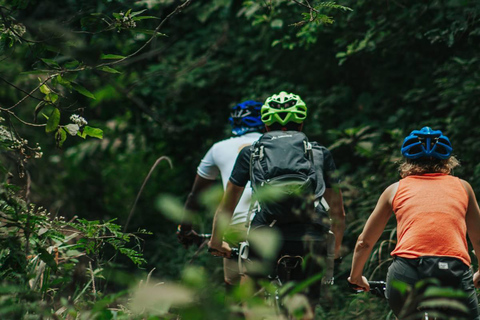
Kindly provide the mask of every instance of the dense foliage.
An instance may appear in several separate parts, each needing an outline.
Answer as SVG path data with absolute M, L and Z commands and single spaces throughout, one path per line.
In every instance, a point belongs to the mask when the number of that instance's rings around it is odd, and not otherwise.
M 348 224 L 344 245 L 344 261 L 338 273 L 332 301 L 316 312 L 323 317 L 335 319 L 379 318 L 389 313 L 384 303 L 369 296 L 351 296 L 344 284 L 354 243 L 383 188 L 398 179 L 397 168 L 401 138 L 411 130 L 428 125 L 449 135 L 462 166 L 455 174 L 469 181 L 477 192 L 480 188 L 480 165 L 477 161 L 480 131 L 476 125 L 480 115 L 480 59 L 478 53 L 480 38 L 480 2 L 471 0 L 399 1 L 374 2 L 365 0 L 334 2 L 276 0 L 272 1 L 217 0 L 212 2 L 164 0 L 64 0 L 0 0 L 0 93 L 2 169 L 2 221 L 0 259 L 2 265 L 1 314 L 46 315 L 64 308 L 56 317 L 81 316 L 113 317 L 106 307 L 115 308 L 117 316 L 133 317 L 156 305 L 150 316 L 181 313 L 185 319 L 221 319 L 224 315 L 221 264 L 201 250 L 185 250 L 176 243 L 175 232 L 183 202 L 191 186 L 197 164 L 213 142 L 230 136 L 227 124 L 229 106 L 246 99 L 262 99 L 281 90 L 298 93 L 307 104 L 309 113 L 305 128 L 306 135 L 331 149 L 341 174 Z M 393 218 L 369 263 L 367 274 L 376 279 L 384 279 L 390 251 L 396 238 Z M 204 197 L 205 207 L 198 229 L 208 232 L 213 211 L 221 193 L 214 191 Z M 80 253 L 91 258 L 92 264 L 84 268 L 87 280 L 74 280 L 72 274 Z M 64 226 L 81 232 L 85 240 L 69 248 L 67 236 L 59 233 Z M 122 275 L 125 270 L 143 280 L 140 296 L 122 292 L 136 279 Z M 116 295 L 130 296 L 129 301 L 146 301 L 142 295 L 169 297 L 146 306 L 119 301 Z M 106 264 L 110 270 L 101 290 L 91 285 Z M 152 235 L 141 232 L 144 242 L 135 243 L 131 231 L 147 229 Z M 7 308 L 9 301 L 33 301 L 19 309 Z M 172 169 L 165 160 L 158 163 L 148 180 L 144 180 L 160 156 L 170 157 Z M 66 221 L 46 218 L 40 206 L 55 217 L 64 216 Z M 169 282 L 150 288 L 154 278 Z M 115 257 L 117 250 L 133 260 Z M 168 308 L 176 302 L 189 307 Z M 141 270 L 135 267 L 145 258 Z M 56 246 L 60 257 L 51 252 Z M 182 280 L 182 286 L 170 282 Z M 249 295 L 239 292 L 239 299 Z

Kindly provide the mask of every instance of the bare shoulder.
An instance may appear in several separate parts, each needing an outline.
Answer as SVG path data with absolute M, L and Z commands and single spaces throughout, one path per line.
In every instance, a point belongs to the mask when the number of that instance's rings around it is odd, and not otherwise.
M 390 204 L 392 203 L 395 196 L 397 192 L 399 185 L 399 181 L 392 184 L 388 187 L 385 190 L 382 195 L 382 196 L 386 198 Z
M 473 189 L 470 184 L 470 183 L 465 180 L 461 179 L 459 179 L 467 192 L 469 195 L 473 194 Z
M 464 186 L 471 188 L 471 185 L 466 180 L 462 179 L 459 178 L 459 179 Z
M 399 181 L 398 181 L 394 183 L 389 186 L 385 189 L 385 192 L 396 192 L 396 189 L 397 191 L 399 185 Z

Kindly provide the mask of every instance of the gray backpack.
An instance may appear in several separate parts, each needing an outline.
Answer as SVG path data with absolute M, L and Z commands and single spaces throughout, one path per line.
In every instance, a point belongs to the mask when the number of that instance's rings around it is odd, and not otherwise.
M 264 134 L 251 146 L 250 171 L 250 178 L 252 187 L 260 207 L 260 212 L 270 221 L 282 224 L 298 222 L 309 222 L 313 214 L 315 197 L 315 191 L 318 185 L 313 158 L 312 146 L 305 134 L 298 131 L 272 131 Z

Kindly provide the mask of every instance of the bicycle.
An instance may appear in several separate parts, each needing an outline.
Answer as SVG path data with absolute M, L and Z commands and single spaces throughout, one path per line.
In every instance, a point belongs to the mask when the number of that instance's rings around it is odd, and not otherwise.
M 302 298 L 301 310 L 293 310 L 292 303 L 289 304 L 289 299 L 295 296 L 302 291 L 313 283 L 321 281 L 321 285 L 318 288 L 320 294 L 320 287 L 331 286 L 334 282 L 333 273 L 334 257 L 333 253 L 334 249 L 334 237 L 332 232 L 328 242 L 327 259 L 331 260 L 324 273 L 318 274 L 311 278 L 305 278 L 305 275 L 301 269 L 305 258 L 299 255 L 291 255 L 285 254 L 280 256 L 276 262 L 274 270 L 265 277 L 262 284 L 262 288 L 255 294 L 256 296 L 263 295 L 263 299 L 269 307 L 274 308 L 276 315 L 280 317 L 282 316 L 288 319 L 297 319 L 292 317 L 292 314 L 299 312 L 308 318 L 313 319 L 313 310 L 311 302 L 307 297 Z M 248 260 L 248 246 L 246 242 L 242 242 L 239 248 L 233 248 L 231 253 L 229 259 L 238 259 L 239 266 L 239 270 L 243 270 L 244 261 Z M 209 249 L 210 253 L 217 250 Z M 295 302 L 299 302 L 298 298 Z

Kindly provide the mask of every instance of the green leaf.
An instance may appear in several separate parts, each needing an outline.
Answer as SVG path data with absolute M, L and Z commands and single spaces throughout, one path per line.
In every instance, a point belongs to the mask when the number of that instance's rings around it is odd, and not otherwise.
M 140 17 L 136 17 L 132 18 L 133 21 L 137 21 L 149 19 L 159 19 L 158 17 L 152 16 L 138 16 Z
M 111 54 L 102 54 L 101 57 L 101 59 L 108 60 L 113 60 L 124 59 L 125 57 L 126 56 Z
M 55 134 L 55 138 L 57 147 L 61 148 L 67 137 L 67 133 L 65 129 L 63 128 L 59 128 Z
M 46 95 L 50 93 L 51 93 L 51 89 L 45 84 L 40 87 L 40 91 Z
M 117 70 L 107 66 L 101 66 L 103 67 L 99 67 L 98 69 L 105 72 L 117 74 L 121 74 L 121 72 Z
M 135 12 L 133 12 L 129 15 L 132 17 L 134 17 L 146 11 L 148 9 L 145 9 L 143 10 Z M 127 13 L 128 14 L 131 12 L 131 8 Z
M 56 271 L 57 269 L 58 268 L 54 258 L 48 251 L 43 248 L 37 248 L 37 249 L 39 252 L 40 253 L 39 258 L 47 264 L 52 270 Z
M 48 102 L 55 103 L 58 99 L 58 94 L 52 92 L 52 93 L 47 94 L 45 98 L 46 101 Z
M 52 67 L 60 68 L 59 64 L 55 61 L 50 59 L 41 58 L 42 61 L 49 66 L 54 66 Z
M 58 127 L 60 120 L 60 113 L 59 109 L 55 108 L 54 109 L 48 118 L 48 120 L 46 126 L 46 132 L 49 133 L 55 131 Z
M 59 75 L 55 78 L 57 82 L 57 83 L 66 88 L 69 90 L 73 89 L 72 88 L 71 81 Z
M 89 91 L 85 88 L 77 83 L 73 82 L 72 83 L 72 88 L 81 94 L 85 96 L 95 100 L 95 96 Z
M 84 139 L 88 136 L 95 138 L 102 139 L 103 139 L 103 130 L 102 130 L 98 128 L 94 128 L 89 126 L 85 126 L 82 130 L 77 133 L 77 135 Z
M 68 69 L 73 69 L 79 66 L 79 61 L 75 60 L 73 61 L 71 61 L 64 64 L 64 67 Z

